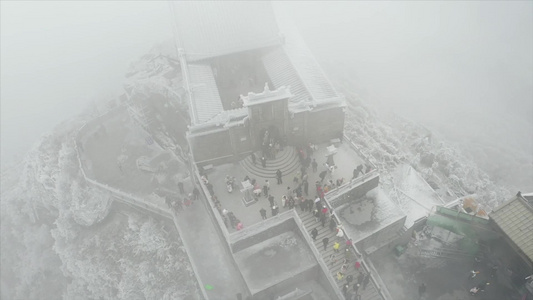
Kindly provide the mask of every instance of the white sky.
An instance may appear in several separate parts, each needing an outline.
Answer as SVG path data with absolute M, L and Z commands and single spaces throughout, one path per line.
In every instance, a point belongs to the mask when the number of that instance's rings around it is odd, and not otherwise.
M 461 128 L 450 128 L 470 138 L 489 124 L 502 128 L 497 122 L 514 121 L 512 114 L 518 115 L 527 122 L 512 126 L 513 138 L 503 132 L 500 144 L 524 143 L 529 150 L 533 144 L 531 116 L 533 112 L 533 1 L 497 2 L 451 1 L 439 2 L 413 1 L 383 2 L 344 1 L 338 2 L 297 1 L 283 4 L 292 11 L 295 22 L 301 27 L 310 47 L 325 69 L 337 73 L 345 72 L 359 93 L 374 101 L 379 101 L 422 122 L 448 123 Z M 1 162 L 23 155 L 41 134 L 51 129 L 61 121 L 78 113 L 91 100 L 118 94 L 128 64 L 147 52 L 151 46 L 172 36 L 168 1 L 19 1 L 1 1 Z M 475 124 L 463 122 L 480 118 Z
M 1 1 L 1 119 L 1 162 L 11 161 L 14 157 L 20 158 L 38 138 L 43 133 L 50 130 L 61 121 L 81 112 L 88 102 L 97 97 L 109 97 L 120 93 L 122 80 L 128 64 L 147 52 L 156 43 L 172 37 L 167 1 Z

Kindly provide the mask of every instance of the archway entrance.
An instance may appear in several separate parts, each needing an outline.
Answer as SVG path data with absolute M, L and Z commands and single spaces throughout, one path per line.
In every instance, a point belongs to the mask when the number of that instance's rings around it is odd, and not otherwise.
M 259 131 L 259 135 L 257 140 L 259 145 L 262 152 L 262 155 L 269 159 L 274 159 L 277 153 L 276 149 L 279 150 L 280 139 L 280 135 L 279 130 L 275 125 L 271 125 L 267 128 L 263 128 Z M 275 145 L 278 144 L 278 146 Z

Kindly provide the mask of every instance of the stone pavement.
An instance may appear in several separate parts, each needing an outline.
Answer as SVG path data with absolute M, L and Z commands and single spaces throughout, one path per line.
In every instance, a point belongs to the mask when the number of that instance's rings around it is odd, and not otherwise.
M 229 252 L 224 247 L 225 242 L 219 234 L 206 209 L 206 205 L 197 201 L 192 205 L 177 215 L 175 219 L 180 231 L 180 236 L 187 248 L 190 259 L 195 265 L 197 274 L 200 278 L 203 284 L 202 289 L 206 284 L 215 287 L 211 290 L 206 290 L 209 299 L 236 299 L 236 293 L 242 293 L 244 300 L 247 294 L 245 286 Z M 206 201 L 206 199 L 202 199 L 199 201 Z
M 319 251 L 324 261 L 328 265 L 330 276 L 334 277 L 340 291 L 346 282 L 346 276 L 353 275 L 353 280 L 349 286 L 349 290 L 353 291 L 353 287 L 360 275 L 365 273 L 362 269 L 362 265 L 359 270 L 355 270 L 355 262 L 358 260 L 352 250 L 351 258 L 347 263 L 348 267 L 346 272 L 344 272 L 345 277 L 341 281 L 337 280 L 336 275 L 341 269 L 345 257 L 346 239 L 336 237 L 336 231 L 330 231 L 327 222 L 323 228 L 320 221 L 317 222 L 311 212 L 307 211 L 303 211 L 299 208 L 295 208 L 300 217 L 305 228 L 310 233 L 315 228 L 319 231 L 316 239 L 314 245 Z M 358 291 L 358 295 L 361 295 L 361 298 L 367 300 L 381 300 L 382 298 L 371 280 L 364 290 L 362 284 Z M 335 253 L 333 246 L 336 240 L 341 245 L 338 253 Z M 330 240 L 325 250 L 324 249 L 322 240 L 327 237 Z
M 290 166 L 286 169 L 291 171 L 283 174 L 283 184 L 278 185 L 275 178 L 267 178 L 256 176 L 253 172 L 258 173 L 257 168 L 261 168 L 261 164 L 258 157 L 256 168 L 251 168 L 251 160 L 248 156 L 243 161 L 235 163 L 229 163 L 216 166 L 207 174 L 210 183 L 213 184 L 215 193 L 224 208 L 234 213 L 236 217 L 242 221 L 245 227 L 262 221 L 259 211 L 262 207 L 267 210 L 267 216 L 271 218 L 271 213 L 269 202 L 266 197 L 261 196 L 258 201 L 249 206 L 244 206 L 242 199 L 243 195 L 237 188 L 231 193 L 227 192 L 225 181 L 226 175 L 234 176 L 240 189 L 240 183 L 247 175 L 251 178 L 255 178 L 262 187 L 267 179 L 270 181 L 270 193 L 275 197 L 275 201 L 280 205 L 282 196 L 286 193 L 287 187 L 295 188 L 298 185 L 293 182 L 293 178 L 300 169 L 298 160 L 298 167 L 292 167 L 293 161 L 290 157 L 283 159 L 280 152 L 280 162 L 284 161 Z M 364 163 L 363 159 L 352 149 L 348 143 L 337 144 L 338 152 L 335 156 L 335 162 L 337 166 L 333 176 L 334 181 L 338 178 L 344 178 L 345 183 L 352 178 L 352 172 L 359 164 Z M 319 144 L 312 157 L 316 158 L 318 164 L 318 168 L 317 172 L 308 171 L 309 193 L 308 197 L 313 199 L 316 195 L 315 190 L 315 181 L 319 180 L 318 174 L 327 168 L 324 168 L 326 148 L 329 144 Z M 291 146 L 287 153 L 296 156 Z M 270 170 L 271 162 L 267 161 L 267 169 Z M 289 209 L 280 207 L 280 213 Z M 229 227 L 228 232 L 232 232 L 236 230 Z M 330 179 L 328 175 L 323 183 Z

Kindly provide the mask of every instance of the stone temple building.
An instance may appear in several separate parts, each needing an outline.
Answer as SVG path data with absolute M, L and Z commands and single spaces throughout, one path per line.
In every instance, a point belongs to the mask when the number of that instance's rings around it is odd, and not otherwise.
M 368 278 L 369 284 L 359 292 L 365 299 L 378 300 L 391 298 L 378 275 L 356 247 L 359 241 L 369 241 L 366 237 L 354 237 L 353 244 L 335 230 L 324 226 L 319 227 L 317 241 L 309 235 L 316 222 L 311 213 L 282 207 L 279 214 L 273 214 L 268 218 L 259 218 L 259 209 L 266 207 L 273 210 L 276 205 L 267 206 L 267 198 L 252 195 L 245 185 L 252 186 L 255 179 L 264 182 L 275 177 L 280 169 L 286 181 L 284 185 L 272 183 L 270 193 L 278 200 L 296 175 L 304 173 L 301 169 L 304 160 L 310 158 L 300 147 L 314 148 L 314 156 L 320 165 L 308 178 L 312 186 L 326 167 L 330 171 L 328 180 L 333 179 L 331 164 L 339 181 L 338 188 L 324 195 L 324 209 L 331 209 L 332 220 L 337 219 L 332 203 L 343 204 L 359 198 L 378 186 L 379 178 L 375 166 L 352 148 L 351 142 L 346 142 L 343 132 L 346 106 L 345 98 L 334 89 L 296 29 L 275 14 L 272 4 L 266 1 L 234 2 L 210 1 L 178 1 L 172 3 L 176 46 L 190 120 L 186 136 L 192 159 L 193 179 L 209 203 L 207 208 L 232 262 L 235 266 L 243 283 L 243 294 L 246 299 L 344 299 L 346 281 L 337 278 L 341 269 L 349 277 Z M 243 190 L 227 191 L 224 178 L 251 176 L 250 180 L 239 180 Z M 273 144 L 279 144 L 280 149 L 265 162 L 256 164 L 251 154 L 257 155 L 257 160 L 271 149 Z M 245 224 L 245 228 L 236 230 L 227 216 L 229 212 Z M 334 241 L 341 241 L 346 248 L 337 260 L 333 247 Z M 367 163 L 367 170 L 357 177 L 354 169 Z M 389 230 L 396 233 L 403 224 L 394 221 Z M 209 188 L 204 180 L 199 173 L 209 176 Z M 322 244 L 324 240 L 332 239 L 329 248 Z M 353 254 L 352 262 L 344 258 L 346 253 Z M 381 234 L 382 239 L 387 239 L 390 235 Z M 339 164 L 333 163 L 333 156 L 338 160 Z
M 189 106 L 191 121 L 187 136 L 195 162 L 200 166 L 238 160 L 260 148 L 265 136 L 293 145 L 310 142 L 318 143 L 343 137 L 345 100 L 332 86 L 311 53 L 297 32 L 277 20 L 270 2 L 210 2 L 182 2 L 173 6 L 175 23 L 176 42 Z

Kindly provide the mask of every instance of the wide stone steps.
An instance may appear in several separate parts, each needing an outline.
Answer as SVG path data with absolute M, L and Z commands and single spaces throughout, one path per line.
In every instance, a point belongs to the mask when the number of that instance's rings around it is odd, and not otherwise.
M 242 168 L 246 170 L 249 174 L 262 178 L 276 178 L 276 173 L 278 169 L 281 170 L 283 176 L 288 175 L 296 171 L 300 168 L 299 160 L 293 147 L 286 146 L 283 150 L 279 152 L 276 158 L 272 160 L 267 159 L 265 168 L 263 168 L 260 160 L 261 156 L 261 151 L 255 152 L 256 157 L 256 161 L 255 166 L 253 162 L 250 155 L 244 159 L 240 161 Z
M 330 231 L 327 221 L 323 228 L 320 221 L 317 222 L 311 212 L 302 212 L 298 206 L 297 212 L 301 219 L 306 231 L 310 234 L 313 228 L 317 228 L 318 234 L 314 243 L 315 246 L 320 253 L 329 270 L 330 275 L 333 277 L 338 286 L 341 291 L 343 286 L 346 282 L 345 278 L 350 275 L 352 275 L 354 279 L 350 285 L 349 289 L 353 289 L 353 286 L 357 281 L 360 271 L 355 269 L 355 264 L 356 260 L 353 255 L 352 258 L 348 263 L 347 271 L 344 278 L 340 281 L 337 280 L 337 272 L 339 272 L 342 266 L 345 255 L 345 238 L 340 239 L 336 237 L 336 231 Z M 362 297 L 362 299 L 377 300 L 382 300 L 382 298 L 371 280 L 364 291 L 362 287 L 359 289 L 359 293 Z M 335 253 L 333 246 L 336 240 L 341 244 L 339 252 Z M 324 249 L 322 241 L 325 237 L 330 239 L 325 251 Z M 334 260 L 329 259 L 332 254 L 334 254 Z

